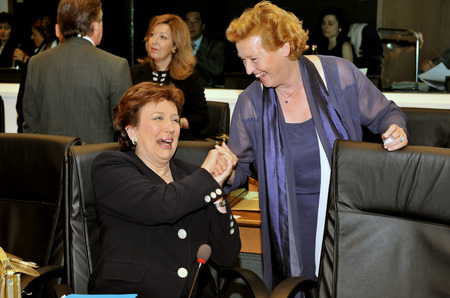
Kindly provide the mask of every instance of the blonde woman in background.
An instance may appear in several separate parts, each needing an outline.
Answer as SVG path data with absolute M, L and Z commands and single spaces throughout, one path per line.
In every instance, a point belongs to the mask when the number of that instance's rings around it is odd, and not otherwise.
M 146 58 L 138 60 L 139 64 L 132 66 L 130 70 L 133 84 L 137 84 L 145 81 L 155 82 L 161 84 L 168 84 L 172 83 L 177 87 L 183 91 L 185 98 L 185 104 L 181 113 L 180 126 L 182 131 L 179 139 L 195 139 L 197 134 L 209 124 L 209 117 L 204 90 L 200 77 L 196 70 L 194 69 L 196 61 L 190 41 L 190 35 L 189 30 L 186 24 L 179 16 L 171 14 L 164 14 L 152 18 L 149 24 L 148 30 L 144 39 L 146 50 L 148 55 Z

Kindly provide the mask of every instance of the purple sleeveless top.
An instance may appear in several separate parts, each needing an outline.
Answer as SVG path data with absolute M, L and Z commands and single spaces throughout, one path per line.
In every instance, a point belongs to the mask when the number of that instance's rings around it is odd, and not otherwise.
M 303 271 L 302 275 L 315 280 L 315 242 L 319 197 L 321 173 L 320 170 L 320 162 L 318 142 L 313 120 L 312 118 L 302 123 L 286 123 L 288 133 L 292 152 L 292 157 L 294 165 L 295 181 L 296 198 L 298 205 L 298 213 L 300 225 L 301 249 L 301 254 L 303 265 Z

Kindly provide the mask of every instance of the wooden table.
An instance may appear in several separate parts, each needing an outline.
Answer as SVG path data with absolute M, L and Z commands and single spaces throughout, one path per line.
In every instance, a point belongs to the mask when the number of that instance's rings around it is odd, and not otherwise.
M 261 236 L 261 228 L 260 230 L 261 219 L 260 212 L 254 211 L 237 211 L 231 211 L 235 217 L 239 227 L 240 234 L 242 246 L 241 248 L 241 252 L 260 254 L 262 253 Z
M 239 226 L 242 247 L 241 252 L 247 253 L 262 254 L 261 233 L 261 217 L 258 204 L 256 208 L 251 208 L 251 210 L 242 210 L 242 208 L 239 208 L 239 198 L 244 197 L 246 195 L 237 189 L 234 194 L 237 196 L 237 200 L 233 200 L 233 194 L 229 194 L 232 196 L 230 198 L 232 202 L 230 204 L 232 207 L 232 212 Z M 251 192 L 258 192 L 258 185 L 257 181 L 252 178 L 249 178 L 249 183 L 247 189 Z

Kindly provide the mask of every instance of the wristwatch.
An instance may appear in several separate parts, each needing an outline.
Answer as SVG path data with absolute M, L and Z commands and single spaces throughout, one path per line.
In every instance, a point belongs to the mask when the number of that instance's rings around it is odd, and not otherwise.
M 214 203 L 214 204 L 217 208 L 226 206 L 226 200 L 222 198 L 220 199 L 215 202 Z

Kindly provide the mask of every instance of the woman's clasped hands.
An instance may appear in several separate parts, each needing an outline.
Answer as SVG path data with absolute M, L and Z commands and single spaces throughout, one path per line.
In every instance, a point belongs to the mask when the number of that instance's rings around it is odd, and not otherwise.
M 232 152 L 224 142 L 221 146 L 217 145 L 216 144 L 215 149 L 211 150 L 202 165 L 202 168 L 206 169 L 222 187 L 232 173 L 237 163 L 238 159 L 236 155 L 232 153 Z

